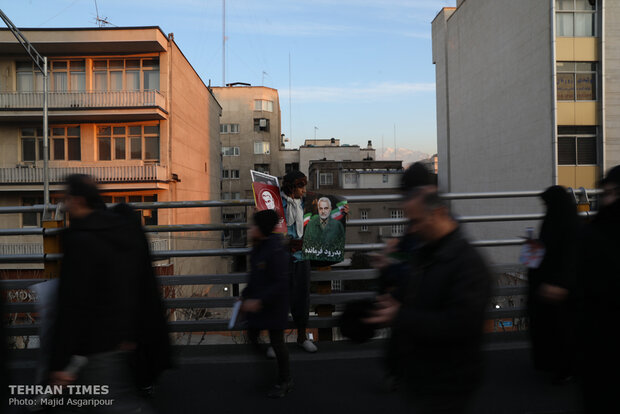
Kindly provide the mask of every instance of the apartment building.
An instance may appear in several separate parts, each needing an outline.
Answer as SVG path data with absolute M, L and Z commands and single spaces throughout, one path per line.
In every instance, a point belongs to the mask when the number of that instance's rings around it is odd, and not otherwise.
M 201 79 L 175 42 L 172 34 L 166 35 L 159 27 L 128 27 L 124 28 L 44 29 L 21 29 L 24 35 L 49 62 L 49 172 L 52 203 L 59 199 L 63 178 L 69 173 L 84 173 L 95 177 L 107 202 L 174 201 L 220 199 L 220 150 L 219 133 L 221 108 L 211 90 Z M 0 32 L 0 205 L 29 205 L 42 203 L 43 163 L 42 125 L 43 87 L 42 76 L 9 30 L 3 28 Z M 163 209 L 142 212 L 145 224 L 154 225 L 216 223 L 220 220 L 219 211 L 207 209 Z M 216 248 L 221 246 L 220 235 L 215 233 L 158 233 L 151 236 L 154 250 Z M 166 263 L 175 274 L 200 273 L 206 268 L 216 269 L 221 266 L 219 258 L 199 259 L 172 259 Z M 39 214 L 0 215 L 0 226 L 6 228 L 41 227 Z M 40 245 L 40 239 L 33 236 L 7 239 L 0 242 L 3 249 L 18 253 L 28 253 L 30 249 Z
M 616 81 L 620 76 L 620 2 L 605 0 L 457 0 L 457 8 L 443 8 L 432 23 L 433 61 L 436 67 L 439 187 L 446 192 L 541 190 L 555 184 L 576 188 L 593 188 L 604 172 L 620 162 L 620 84 Z M 506 201 L 465 201 L 453 203 L 458 213 L 465 214 L 541 212 L 543 204 L 538 200 L 517 199 Z M 524 227 L 537 224 L 520 222 L 515 224 L 478 225 L 477 237 L 487 239 L 513 238 L 523 233 Z
M 283 173 L 279 159 L 279 151 L 284 142 L 281 133 L 281 116 L 278 91 L 271 88 L 238 82 L 229 84 L 225 87 L 214 87 L 213 92 L 222 107 L 220 131 L 221 152 L 222 158 L 221 183 L 222 200 L 253 199 L 250 169 L 281 177 Z M 222 208 L 223 222 L 246 222 L 249 216 L 246 208 L 240 207 Z M 246 242 L 245 231 L 226 232 L 226 239 L 229 245 L 244 246 Z

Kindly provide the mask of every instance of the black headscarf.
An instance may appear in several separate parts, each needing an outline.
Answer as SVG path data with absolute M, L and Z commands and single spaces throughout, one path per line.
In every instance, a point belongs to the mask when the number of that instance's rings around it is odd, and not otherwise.
M 546 205 L 546 214 L 541 228 L 540 237 L 541 241 L 546 245 L 562 243 L 568 232 L 575 233 L 578 226 L 578 218 L 575 200 L 567 191 L 564 187 L 556 185 L 550 187 L 543 192 L 541 196 Z

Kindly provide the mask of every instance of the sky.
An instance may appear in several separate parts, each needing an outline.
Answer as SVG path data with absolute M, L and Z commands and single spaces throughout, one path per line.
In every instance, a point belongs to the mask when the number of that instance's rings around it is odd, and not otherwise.
M 365 146 L 370 139 L 380 158 L 392 158 L 396 147 L 396 158 L 411 161 L 436 151 L 435 67 L 432 63 L 431 22 L 442 8 L 455 5 L 456 0 L 226 0 L 226 82 L 244 82 L 278 89 L 282 116 L 282 131 L 296 148 L 307 138 L 338 138 L 345 144 Z M 174 33 L 174 39 L 205 83 L 222 86 L 222 0 L 97 0 L 99 14 L 115 26 L 159 26 L 166 33 Z M 95 0 L 0 0 L 0 7 L 17 27 L 96 27 Z

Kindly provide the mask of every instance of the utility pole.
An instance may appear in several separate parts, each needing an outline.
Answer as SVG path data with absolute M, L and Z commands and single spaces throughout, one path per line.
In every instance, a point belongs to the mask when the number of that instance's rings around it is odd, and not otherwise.
M 222 3 L 222 58 L 222 87 L 226 86 L 225 76 L 226 64 L 226 0 L 223 0 Z
M 43 86 L 44 90 L 43 105 L 43 153 L 44 167 L 43 171 L 44 179 L 44 209 L 43 220 L 49 219 L 49 214 L 48 207 L 50 203 L 49 194 L 49 154 L 48 131 L 48 81 L 47 58 L 40 55 L 38 52 L 28 40 L 11 21 L 1 9 L 0 16 L 10 30 L 25 50 L 43 76 Z

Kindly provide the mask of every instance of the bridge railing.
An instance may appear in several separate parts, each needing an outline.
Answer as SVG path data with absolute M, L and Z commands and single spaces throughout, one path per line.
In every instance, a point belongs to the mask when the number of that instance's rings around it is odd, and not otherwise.
M 490 337 L 507 338 L 519 337 L 519 329 L 514 329 L 516 323 L 526 316 L 526 309 L 522 306 L 499 306 L 505 300 L 494 300 L 487 311 L 487 320 L 498 321 L 502 329 L 494 334 L 487 328 Z M 158 276 L 161 286 L 225 285 L 246 283 L 248 273 Z M 199 297 L 165 298 L 164 303 L 167 309 L 203 309 L 232 307 L 237 298 L 229 295 L 228 297 Z M 233 206 L 253 206 L 253 200 L 229 200 L 223 201 L 200 201 L 129 203 L 137 209 L 192 208 L 211 208 Z M 312 282 L 373 280 L 378 277 L 378 272 L 373 269 L 335 269 L 328 271 L 312 271 L 311 278 Z M 224 248 L 199 250 L 163 250 L 151 252 L 154 260 L 176 257 L 202 257 L 248 255 L 250 248 Z M 224 318 L 169 321 L 170 332 L 219 332 L 227 330 L 228 319 Z M 145 226 L 145 232 L 217 231 L 248 228 L 246 223 L 215 223 L 183 225 Z M 311 294 L 310 305 L 341 305 L 351 301 L 372 297 L 377 293 L 370 291 L 341 291 L 322 294 Z M 544 213 L 536 214 L 505 214 L 456 217 L 459 221 L 468 223 L 542 220 Z M 62 254 L 54 253 L 36 254 L 10 254 L 0 255 L 0 264 L 13 263 L 40 263 L 55 262 L 62 259 Z M 538 197 L 541 191 L 521 192 L 443 194 L 445 198 L 453 200 L 519 197 Z M 63 229 L 30 228 L 16 229 L 0 229 L 0 236 L 39 235 L 46 237 L 56 235 Z M 492 294 L 496 298 L 508 298 L 527 295 L 527 285 L 521 282 L 519 286 L 496 286 Z M 5 313 L 36 315 L 36 301 L 15 301 L 5 305 Z M 37 335 L 39 326 L 34 316 L 33 323 L 8 325 L 7 331 L 10 336 L 22 336 Z M 348 220 L 346 226 L 383 226 L 407 223 L 406 219 L 386 219 Z M 496 264 L 491 267 L 495 275 L 521 275 L 520 280 L 524 280 L 525 268 L 518 264 Z M 29 289 L 33 285 L 46 279 L 0 280 L 0 289 L 9 290 Z M 473 240 L 473 245 L 481 247 L 506 246 L 518 246 L 525 242 L 524 238 L 509 239 Z M 346 196 L 349 203 L 395 201 L 401 199 L 399 195 Z M 310 328 L 330 328 L 338 326 L 338 315 L 327 317 L 311 316 L 309 323 Z M 367 244 L 347 244 L 344 249 L 348 252 L 381 250 L 385 245 L 381 243 Z M 44 212 L 44 205 L 22 207 L 0 207 L 0 213 Z M 599 190 L 585 190 L 589 196 L 599 194 Z M 51 209 L 57 206 L 47 206 Z M 580 213 L 586 215 L 594 213 Z

